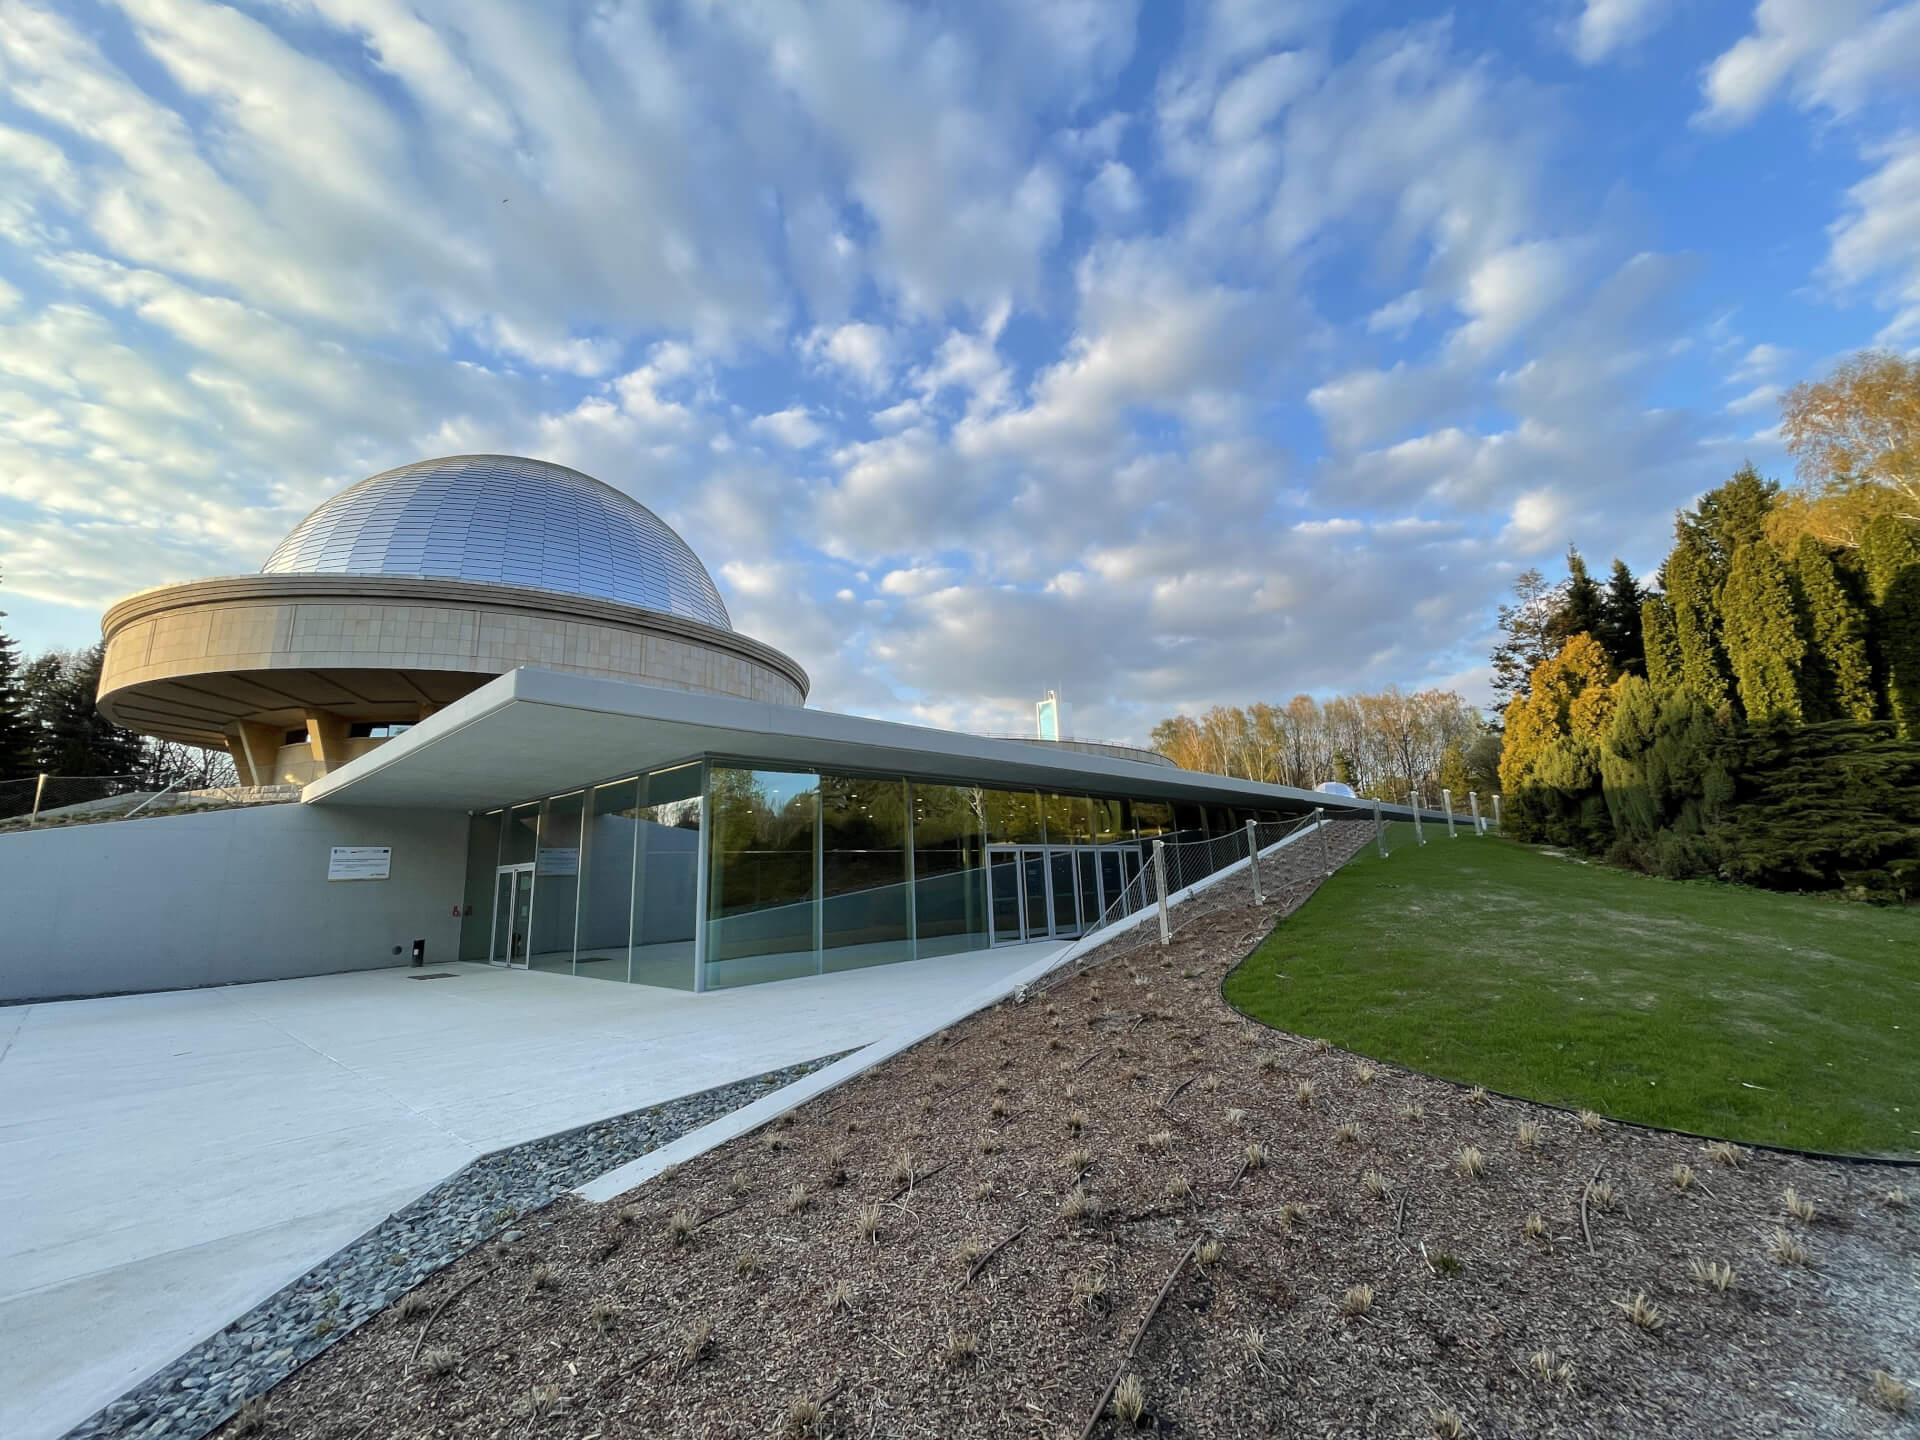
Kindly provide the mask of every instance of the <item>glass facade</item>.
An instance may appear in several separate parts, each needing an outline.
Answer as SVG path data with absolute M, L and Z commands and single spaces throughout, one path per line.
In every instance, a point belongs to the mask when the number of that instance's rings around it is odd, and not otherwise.
M 1156 837 L 1187 841 L 1269 813 L 1141 798 L 1008 790 L 932 780 L 743 766 L 712 759 L 633 776 L 471 817 L 460 958 L 677 989 L 719 988 L 943 956 L 1029 940 L 1070 938 L 1139 902 L 1137 882 Z

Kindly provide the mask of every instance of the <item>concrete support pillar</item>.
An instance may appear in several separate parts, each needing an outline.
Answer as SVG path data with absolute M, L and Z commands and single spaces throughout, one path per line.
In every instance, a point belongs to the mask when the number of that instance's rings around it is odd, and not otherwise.
M 1493 821 L 1493 827 L 1496 832 L 1502 830 L 1501 809 L 1501 795 L 1497 792 L 1492 795 Z
M 320 773 L 325 774 L 345 764 L 348 759 L 349 721 L 335 713 L 321 710 L 307 712 L 306 719 L 310 745 Z
M 1422 818 L 1422 795 L 1416 788 L 1412 794 L 1413 821 L 1414 825 L 1417 845 L 1424 846 L 1424 834 Z
M 252 787 L 255 783 L 244 743 L 235 735 L 229 735 L 226 741 L 226 748 L 234 764 L 237 782 L 241 787 Z
M 230 748 L 237 747 L 244 754 L 246 771 L 252 776 L 249 783 L 259 786 L 279 784 L 278 753 L 284 741 L 284 728 L 243 720 L 237 724 L 237 736 L 229 739 Z
M 1481 815 L 1478 798 L 1477 791 L 1470 791 L 1469 796 L 1473 828 L 1475 836 L 1484 835 L 1485 831 L 1485 823 Z
M 1380 800 L 1376 798 L 1373 802 L 1373 814 L 1376 843 L 1380 858 L 1387 858 L 1388 852 L 1385 836 L 1383 818 Z
M 1324 807 L 1315 807 L 1315 828 L 1319 838 L 1322 857 L 1324 874 L 1330 878 L 1334 869 L 1331 857 L 1330 845 L 1325 829 L 1326 825 Z
M 1250 819 L 1245 824 L 1246 839 L 1248 844 L 1253 895 L 1253 902 L 1256 906 L 1264 904 L 1264 897 L 1259 870 L 1259 850 L 1257 834 L 1257 821 Z
M 1450 788 L 1442 788 L 1443 804 L 1449 838 L 1457 838 L 1454 813 Z

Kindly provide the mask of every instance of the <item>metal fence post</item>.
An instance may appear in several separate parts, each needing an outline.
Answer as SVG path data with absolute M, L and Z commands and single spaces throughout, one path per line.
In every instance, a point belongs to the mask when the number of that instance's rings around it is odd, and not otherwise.
M 1316 807 L 1315 812 L 1316 828 L 1320 841 L 1325 875 L 1330 877 L 1333 872 L 1329 842 L 1326 835 L 1324 807 Z
M 37 823 L 38 814 L 40 810 L 47 777 L 46 772 L 41 772 L 38 776 L 28 828 L 33 828 Z
M 1259 870 L 1259 850 L 1257 832 L 1257 821 L 1250 819 L 1244 824 L 1249 851 L 1250 874 L 1252 878 L 1253 902 L 1256 906 L 1264 904 L 1264 897 Z
M 1170 944 L 1171 933 L 1166 886 L 1165 849 L 1163 840 L 1155 839 L 1153 846 L 1153 864 L 1157 896 L 1158 922 L 1162 946 Z
M 1422 800 L 1421 793 L 1416 789 L 1412 794 L 1413 821 L 1414 825 L 1417 845 L 1424 846 L 1425 842 L 1422 820 Z
M 1457 832 L 1455 826 L 1455 817 L 1449 788 L 1442 788 L 1443 803 L 1449 838 L 1457 838 Z
M 1485 824 L 1480 812 L 1477 791 L 1469 791 L 1469 797 L 1472 816 L 1473 829 L 1476 836 L 1485 834 Z
M 1501 817 L 1501 795 L 1496 791 L 1492 796 L 1493 816 L 1493 828 L 1497 833 L 1503 829 Z
M 1378 853 L 1381 858 L 1387 858 L 1388 853 L 1385 837 L 1381 803 L 1376 797 L 1373 802 L 1373 815 L 1375 834 Z

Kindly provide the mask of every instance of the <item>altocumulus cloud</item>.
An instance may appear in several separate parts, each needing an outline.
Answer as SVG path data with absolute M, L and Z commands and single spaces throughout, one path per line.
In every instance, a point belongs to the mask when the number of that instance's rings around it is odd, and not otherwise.
M 1394 21 L 1329 0 L 1268 6 L 991 0 L 975 5 L 541 4 L 480 0 L 0 0 L 0 571 L 10 626 L 30 645 L 85 642 L 103 604 L 143 584 L 252 568 L 306 509 L 362 475 L 427 454 L 500 449 L 572 463 L 636 494 L 682 531 L 726 586 L 736 622 L 807 662 L 819 704 L 993 730 L 1014 729 L 1042 686 L 1065 687 L 1084 731 L 1134 737 L 1172 708 L 1391 683 L 1474 685 L 1492 604 L 1516 571 L 1580 542 L 1640 562 L 1660 551 L 1666 515 L 1748 456 L 1778 467 L 1769 407 L 1779 387 L 1848 345 L 1920 335 L 1920 163 L 1909 106 L 1920 65 L 1920 5 L 1761 0 L 1751 13 L 1703 17 L 1651 0 L 1591 0 L 1506 26 L 1418 5 Z M 1810 158 L 1838 129 L 1852 163 L 1820 172 L 1825 213 L 1772 210 L 1779 243 L 1761 247 L 1696 194 L 1699 170 L 1734 185 Z M 1789 154 L 1755 122 L 1773 106 L 1799 118 Z

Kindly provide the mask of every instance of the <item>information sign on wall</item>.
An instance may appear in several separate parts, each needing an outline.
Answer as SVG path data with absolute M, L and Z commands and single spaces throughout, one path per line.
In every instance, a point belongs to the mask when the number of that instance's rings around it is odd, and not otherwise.
M 571 876 L 579 874 L 579 851 L 577 847 L 550 847 L 538 849 L 536 874 L 540 876 Z
M 337 846 L 330 849 L 327 879 L 333 881 L 385 880 L 390 879 L 391 847 L 355 846 Z

